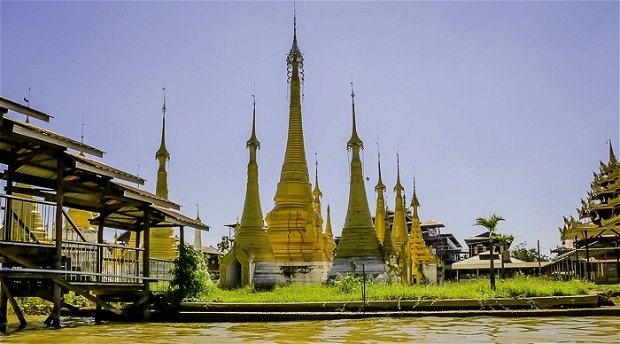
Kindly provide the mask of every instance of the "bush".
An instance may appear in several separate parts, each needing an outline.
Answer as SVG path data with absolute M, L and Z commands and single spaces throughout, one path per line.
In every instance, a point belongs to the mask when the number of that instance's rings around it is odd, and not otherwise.
M 204 294 L 207 294 L 215 288 L 214 284 L 209 277 L 208 269 L 208 263 L 202 252 L 198 251 L 190 246 L 184 245 L 184 253 L 174 260 L 174 265 L 172 269 L 173 278 L 171 282 L 171 291 L 174 299 L 178 300 L 187 299 L 195 299 Z

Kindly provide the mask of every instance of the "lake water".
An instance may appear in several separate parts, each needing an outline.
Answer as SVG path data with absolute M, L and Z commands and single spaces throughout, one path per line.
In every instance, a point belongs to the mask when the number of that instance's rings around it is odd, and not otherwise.
M 247 323 L 112 323 L 95 325 L 92 320 L 76 319 L 65 319 L 62 329 L 49 329 L 41 325 L 42 320 L 29 318 L 30 323 L 26 329 L 18 331 L 9 325 L 9 333 L 0 337 L 1 343 L 37 343 L 41 344 L 68 343 L 92 344 L 99 343 L 238 343 L 244 342 L 259 343 L 361 343 L 400 342 L 441 343 L 620 343 L 620 318 L 611 316 L 596 316 L 574 317 L 553 316 L 549 317 L 520 317 L 516 318 L 494 317 L 466 317 L 374 318 L 359 320 L 308 321 Z

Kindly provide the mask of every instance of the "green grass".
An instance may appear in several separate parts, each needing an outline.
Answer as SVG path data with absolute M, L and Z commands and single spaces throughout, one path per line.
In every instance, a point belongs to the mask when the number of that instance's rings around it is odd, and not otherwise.
M 422 285 L 406 286 L 401 284 L 367 283 L 366 292 L 367 300 L 375 300 L 470 299 L 511 298 L 578 295 L 591 294 L 599 291 L 593 283 L 580 280 L 560 281 L 544 278 L 522 276 L 515 278 L 497 281 L 497 291 L 490 291 L 489 281 L 481 279 L 462 282 L 447 282 L 441 285 Z M 255 291 L 250 288 L 231 290 L 216 289 L 205 295 L 199 297 L 197 301 L 236 303 L 287 302 L 318 302 L 341 301 L 361 301 L 361 281 L 350 278 L 332 285 L 293 285 L 278 287 L 271 291 Z

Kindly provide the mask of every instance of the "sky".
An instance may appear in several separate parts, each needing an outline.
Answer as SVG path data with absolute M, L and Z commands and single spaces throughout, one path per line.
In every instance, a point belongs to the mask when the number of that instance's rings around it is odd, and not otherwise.
M 563 216 L 575 215 L 601 160 L 607 162 L 609 138 L 619 154 L 619 3 L 587 1 L 479 1 L 320 2 L 297 1 L 296 6 L 298 43 L 305 59 L 305 79 L 302 109 L 306 154 L 313 181 L 316 152 L 324 208 L 330 204 L 334 233 L 339 235 L 347 213 L 349 170 L 346 144 L 351 132 L 351 80 L 354 84 L 358 132 L 365 145 L 363 157 L 366 189 L 372 214 L 375 210 L 378 150 L 380 146 L 383 181 L 388 185 L 387 204 L 393 209 L 397 153 L 400 157 L 400 175 L 409 201 L 415 176 L 421 220 L 439 220 L 460 242 L 485 230 L 473 226 L 476 218 L 496 213 L 506 218 L 497 231 L 515 236 L 515 242 L 534 247 L 539 239 L 543 255 L 559 244 Z M 1 0 L 0 5 L 0 95 L 20 102 L 30 92 L 30 106 L 55 116 L 51 123 L 31 123 L 79 139 L 84 121 L 84 142 L 106 151 L 104 162 L 148 179 L 142 188 L 154 193 L 157 165 L 154 155 L 160 143 L 163 93 L 166 88 L 170 199 L 182 205 L 182 213 L 195 217 L 198 203 L 202 220 L 212 227 L 203 237 L 203 243 L 215 245 L 242 213 L 245 192 L 248 155 L 245 145 L 251 131 L 252 93 L 256 94 L 257 134 L 262 146 L 259 155 L 259 179 L 263 214 L 271 211 L 284 154 L 288 120 L 286 57 L 292 42 L 294 2 L 226 2 L 192 1 L 38 2 Z

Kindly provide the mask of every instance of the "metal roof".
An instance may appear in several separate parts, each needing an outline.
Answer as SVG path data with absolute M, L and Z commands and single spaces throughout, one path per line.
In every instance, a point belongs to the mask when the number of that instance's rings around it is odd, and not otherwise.
M 0 97 L 0 113 L 5 113 L 9 110 L 28 116 L 47 122 L 54 117 L 38 110 L 27 107 L 14 101 L 4 97 Z
M 7 166 L 6 170 L 0 174 L 0 179 L 10 179 L 14 182 L 13 191 L 37 197 L 47 201 L 56 202 L 58 185 L 62 183 L 63 206 L 96 212 L 105 214 L 103 226 L 140 231 L 144 228 L 143 222 L 148 213 L 149 227 L 165 227 L 188 226 L 203 230 L 209 230 L 207 225 L 178 213 L 180 205 L 146 191 L 116 181 L 116 179 L 143 185 L 144 179 L 108 165 L 67 151 L 68 148 L 102 157 L 103 151 L 50 131 L 5 117 L 0 112 L 0 163 Z M 0 97 L 0 105 L 5 105 L 6 99 Z M 27 187 L 16 183 L 27 184 Z

